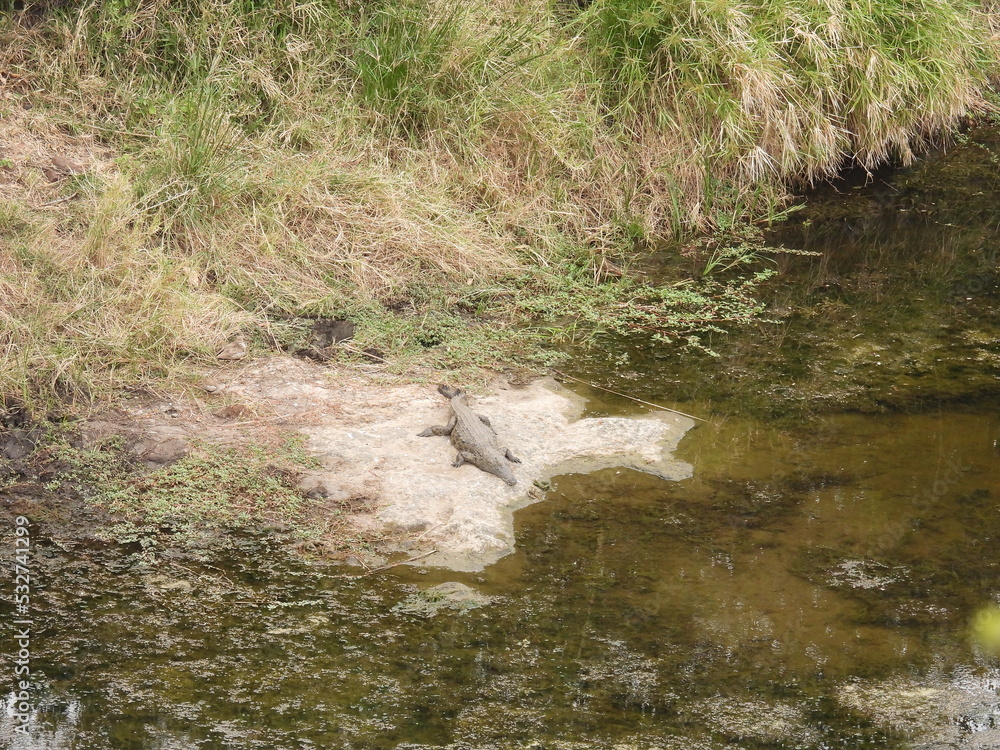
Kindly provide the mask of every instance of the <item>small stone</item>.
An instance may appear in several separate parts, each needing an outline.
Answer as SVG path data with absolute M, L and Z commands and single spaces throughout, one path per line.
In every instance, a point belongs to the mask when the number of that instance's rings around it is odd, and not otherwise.
M 51 162 L 52 166 L 56 171 L 65 175 L 76 174 L 82 174 L 85 170 L 81 165 L 61 155 L 52 156 Z
M 211 394 L 219 391 L 220 387 L 217 383 L 207 382 L 201 385 L 201 388 L 206 392 Z
M 178 461 L 188 453 L 189 447 L 186 441 L 180 438 L 169 438 L 165 440 L 141 443 L 133 448 L 146 466 L 150 468 L 157 468 Z
M 227 344 L 218 354 L 217 358 L 221 360 L 226 360 L 231 361 L 245 358 L 247 353 L 247 345 L 241 338 Z
M 248 415 L 250 411 L 249 407 L 243 404 L 232 404 L 217 410 L 213 413 L 219 418 L 228 420 L 235 419 Z

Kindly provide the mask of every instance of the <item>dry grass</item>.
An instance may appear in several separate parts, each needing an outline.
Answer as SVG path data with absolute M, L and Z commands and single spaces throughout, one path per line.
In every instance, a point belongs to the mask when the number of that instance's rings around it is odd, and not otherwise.
M 734 207 L 745 210 L 775 197 L 767 185 L 811 182 L 831 176 L 849 162 L 871 169 L 888 162 L 910 163 L 919 149 L 951 133 L 963 115 L 991 110 L 984 97 L 996 72 L 1000 51 L 990 18 L 979 1 L 913 3 L 908 0 L 879 0 L 868 3 L 735 0 L 730 2 L 606 0 L 592 4 L 579 23 L 590 49 L 598 50 L 596 72 L 612 110 L 622 123 L 630 123 L 641 154 L 655 154 L 651 165 L 665 165 L 679 189 L 682 205 L 671 214 L 674 225 L 707 226 Z M 661 216 L 669 214 L 654 180 L 644 183 Z
M 494 312 L 512 295 L 544 294 L 551 279 L 576 273 L 597 280 L 605 253 L 627 254 L 636 240 L 708 230 L 778 205 L 789 182 L 821 179 L 851 160 L 866 166 L 912 159 L 916 148 L 952 129 L 961 115 L 986 109 L 983 98 L 998 58 L 995 34 L 977 2 L 887 0 L 861 5 L 839 1 L 598 0 L 584 10 L 532 1 L 458 5 L 428 0 L 257 3 L 217 0 L 188 4 L 151 0 L 140 5 L 98 4 L 0 19 L 0 161 L 0 292 L 0 391 L 77 393 L 173 373 L 186 361 L 208 358 L 238 331 L 266 325 L 273 314 L 356 316 L 393 330 L 390 310 L 427 311 L 464 295 L 489 300 L 490 290 L 503 290 Z M 42 171 L 57 153 L 81 164 L 83 173 L 50 184 Z

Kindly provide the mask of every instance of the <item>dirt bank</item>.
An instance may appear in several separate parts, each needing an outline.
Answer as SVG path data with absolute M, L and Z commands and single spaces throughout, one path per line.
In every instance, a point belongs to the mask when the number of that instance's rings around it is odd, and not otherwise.
M 396 553 L 404 553 L 422 564 L 477 571 L 514 550 L 513 511 L 543 498 L 544 481 L 555 475 L 618 466 L 629 467 L 674 480 L 690 476 L 691 468 L 670 454 L 692 422 L 684 417 L 659 412 L 640 418 L 580 418 L 584 401 L 550 379 L 539 379 L 519 387 L 498 379 L 470 398 L 474 409 L 490 418 L 502 444 L 509 447 L 523 461 L 513 467 L 518 484 L 512 487 L 472 466 L 452 467 L 455 450 L 444 437 L 419 438 L 416 434 L 429 425 L 447 422 L 450 406 L 432 384 L 383 384 L 375 376 L 331 368 L 287 357 L 275 357 L 208 372 L 198 391 L 172 398 L 140 398 L 82 424 L 76 444 L 90 450 L 116 434 L 142 471 L 155 471 L 182 460 L 199 444 L 276 446 L 288 434 L 304 435 L 305 464 L 289 478 L 309 500 L 308 523 L 316 530 L 336 525 L 360 538 L 383 540 L 371 556 L 356 550 L 341 554 L 372 566 Z M 177 487 L 179 515 L 184 488 Z

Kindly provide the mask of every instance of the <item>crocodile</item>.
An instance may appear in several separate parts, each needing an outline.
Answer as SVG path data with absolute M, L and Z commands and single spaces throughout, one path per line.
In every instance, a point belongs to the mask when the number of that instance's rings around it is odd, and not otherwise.
M 465 392 L 460 389 L 441 385 L 438 389 L 439 393 L 449 399 L 453 413 L 447 425 L 429 427 L 417 435 L 422 437 L 433 436 L 449 436 L 454 447 L 459 451 L 453 466 L 458 467 L 466 463 L 471 463 L 486 472 L 496 475 L 512 486 L 516 484 L 516 480 L 507 462 L 520 463 L 520 459 L 516 458 L 509 449 L 499 447 L 496 435 L 487 417 L 475 413 L 468 405 Z

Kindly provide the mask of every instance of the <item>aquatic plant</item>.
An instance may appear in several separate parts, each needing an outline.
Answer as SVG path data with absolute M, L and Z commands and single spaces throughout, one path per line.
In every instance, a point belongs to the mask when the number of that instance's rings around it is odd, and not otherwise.
M 88 450 L 56 442 L 50 449 L 61 467 L 50 481 L 53 489 L 78 491 L 94 506 L 110 513 L 106 527 L 98 533 L 117 542 L 145 541 L 144 546 L 157 545 L 157 537 L 166 530 L 182 543 L 223 529 L 256 531 L 269 526 L 286 528 L 303 537 L 316 537 L 320 530 L 309 526 L 310 499 L 295 485 L 298 470 L 312 461 L 302 453 L 301 440 L 290 439 L 283 445 L 265 446 L 253 443 L 231 446 L 198 444 L 174 463 L 148 471 L 137 465 L 120 441 L 110 440 Z

